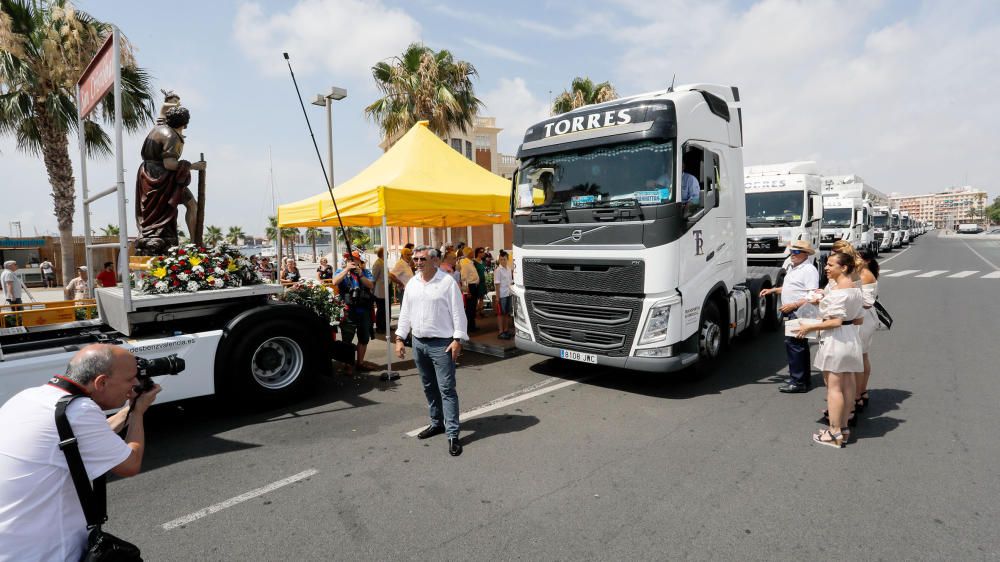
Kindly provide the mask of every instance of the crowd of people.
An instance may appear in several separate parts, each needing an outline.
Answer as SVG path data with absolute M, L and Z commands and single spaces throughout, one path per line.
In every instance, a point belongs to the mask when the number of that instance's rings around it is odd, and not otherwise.
M 795 334 L 786 335 L 785 341 L 790 375 L 778 390 L 785 393 L 806 393 L 811 387 L 811 374 L 809 338 L 818 339 L 818 346 L 814 366 L 821 371 L 827 391 L 826 406 L 822 417 L 827 425 L 811 435 L 814 443 L 839 448 L 851 441 L 851 428 L 857 425 L 858 413 L 866 408 L 869 402 L 869 380 L 871 373 L 870 349 L 879 320 L 874 309 L 878 294 L 879 265 L 875 256 L 866 249 L 859 252 L 848 242 L 841 240 L 835 243 L 824 268 L 828 284 L 820 290 L 818 270 L 812 261 L 815 251 L 807 241 L 799 240 L 792 244 L 782 287 L 761 290 L 761 298 L 773 293 L 780 294 L 782 315 L 788 320 L 799 320 Z

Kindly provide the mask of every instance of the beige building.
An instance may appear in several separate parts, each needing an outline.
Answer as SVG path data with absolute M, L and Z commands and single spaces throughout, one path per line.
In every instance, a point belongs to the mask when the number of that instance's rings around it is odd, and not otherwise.
M 501 248 L 511 249 L 513 241 L 511 224 L 487 226 L 444 228 L 389 228 L 388 243 L 389 250 L 395 250 L 409 242 L 419 245 L 425 244 L 437 247 L 447 243 L 455 243 L 462 241 L 473 247 L 488 247 L 495 252 Z M 502 128 L 497 127 L 495 117 L 475 117 L 473 128 L 464 132 L 454 127 L 443 140 L 462 155 L 494 173 L 510 179 L 517 167 L 515 157 L 501 154 L 498 149 L 498 136 Z M 386 151 L 401 137 L 402 133 L 380 143 L 379 147 Z
M 987 195 L 985 191 L 968 186 L 950 188 L 939 193 L 920 195 L 902 195 L 894 192 L 890 197 L 894 206 L 909 213 L 911 217 L 920 220 L 933 222 L 935 228 L 952 229 L 961 223 L 974 223 L 985 224 L 985 214 Z

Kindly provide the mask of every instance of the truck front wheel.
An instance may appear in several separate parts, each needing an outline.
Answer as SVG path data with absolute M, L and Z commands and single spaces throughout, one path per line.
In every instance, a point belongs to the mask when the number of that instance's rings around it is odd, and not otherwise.
M 701 321 L 699 331 L 699 362 L 710 364 L 716 360 L 721 355 L 724 338 L 724 334 L 720 314 L 717 307 L 714 302 L 706 302 L 702 311 Z

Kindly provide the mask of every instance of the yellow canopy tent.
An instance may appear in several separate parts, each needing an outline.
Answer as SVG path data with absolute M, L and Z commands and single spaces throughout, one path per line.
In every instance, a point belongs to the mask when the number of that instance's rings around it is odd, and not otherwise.
M 471 226 L 504 223 L 509 222 L 510 181 L 492 173 L 464 157 L 428 130 L 425 122 L 419 122 L 382 156 L 359 174 L 336 187 L 334 192 L 344 226 L 381 226 L 436 227 Z M 334 206 L 327 191 L 303 200 L 278 206 L 278 222 L 281 227 L 329 227 L 338 225 Z

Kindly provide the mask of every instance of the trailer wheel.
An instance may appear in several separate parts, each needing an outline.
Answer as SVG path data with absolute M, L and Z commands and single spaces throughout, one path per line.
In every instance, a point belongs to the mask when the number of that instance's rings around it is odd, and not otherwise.
M 227 383 L 238 395 L 251 401 L 280 400 L 295 396 L 306 386 L 311 374 L 318 372 L 318 361 L 322 355 L 313 337 L 301 326 L 288 319 L 275 319 L 250 327 L 246 332 L 242 333 L 226 359 L 226 366 L 228 370 Z
M 768 296 L 760 297 L 759 294 L 765 286 L 763 279 L 755 279 L 750 282 L 749 288 L 750 290 L 750 301 L 751 309 L 750 324 L 746 331 L 748 336 L 757 336 L 761 331 L 767 317 L 768 307 L 767 308 Z

